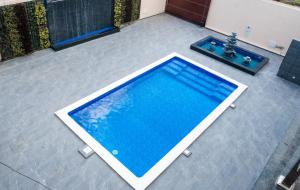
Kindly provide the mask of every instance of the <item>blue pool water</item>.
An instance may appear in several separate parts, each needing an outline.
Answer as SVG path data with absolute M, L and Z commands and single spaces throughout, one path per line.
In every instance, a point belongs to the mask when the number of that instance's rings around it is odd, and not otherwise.
M 69 113 L 72 118 L 95 139 L 110 152 L 126 167 L 137 177 L 141 177 L 159 161 L 221 103 L 225 99 L 237 88 L 237 86 L 222 79 L 179 58 L 175 57 L 119 87 L 76 109 Z

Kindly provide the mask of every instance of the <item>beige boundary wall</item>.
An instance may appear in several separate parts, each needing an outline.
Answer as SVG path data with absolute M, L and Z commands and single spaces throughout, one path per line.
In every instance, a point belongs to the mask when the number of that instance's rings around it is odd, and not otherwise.
M 141 19 L 148 17 L 153 16 L 157 14 L 163 13 L 165 11 L 166 1 L 167 0 L 141 0 L 140 18 Z
M 233 31 L 238 33 L 240 39 L 244 41 L 282 55 L 284 56 L 293 38 L 300 40 L 300 8 L 284 4 L 270 0 L 212 0 L 208 18 L 206 23 L 206 27 L 221 33 L 228 34 Z M 275 46 L 283 46 L 284 49 L 275 48 Z

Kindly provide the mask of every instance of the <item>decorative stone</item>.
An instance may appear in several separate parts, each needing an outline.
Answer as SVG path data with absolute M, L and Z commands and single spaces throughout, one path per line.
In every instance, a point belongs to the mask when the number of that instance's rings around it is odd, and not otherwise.
M 244 58 L 244 62 L 245 64 L 249 64 L 252 60 L 251 57 L 247 56 L 245 57 Z
M 229 37 L 228 35 L 227 41 L 224 45 L 224 51 L 225 55 L 229 56 L 230 57 L 234 57 L 236 53 L 234 49 L 237 44 L 237 34 L 233 32 L 232 33 Z
M 216 42 L 212 41 L 210 42 L 210 46 L 209 50 L 211 51 L 215 51 Z

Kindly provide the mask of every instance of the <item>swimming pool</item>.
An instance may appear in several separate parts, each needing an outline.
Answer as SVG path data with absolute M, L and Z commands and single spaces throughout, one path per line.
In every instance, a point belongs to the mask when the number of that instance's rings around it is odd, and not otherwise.
M 247 86 L 176 53 L 173 53 L 146 67 L 96 92 L 56 112 L 57 116 L 87 144 L 123 178 L 135 189 L 144 189 L 154 180 L 197 138 L 240 96 Z

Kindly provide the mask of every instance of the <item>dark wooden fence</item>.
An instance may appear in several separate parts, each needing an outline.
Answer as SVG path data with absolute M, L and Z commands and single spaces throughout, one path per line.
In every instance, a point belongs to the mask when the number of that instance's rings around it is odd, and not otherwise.
M 174 15 L 190 21 L 202 25 L 200 26 L 204 26 L 206 21 L 210 5 L 211 0 L 169 0 L 167 1 L 166 10 L 167 12 Z

